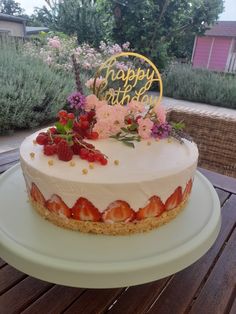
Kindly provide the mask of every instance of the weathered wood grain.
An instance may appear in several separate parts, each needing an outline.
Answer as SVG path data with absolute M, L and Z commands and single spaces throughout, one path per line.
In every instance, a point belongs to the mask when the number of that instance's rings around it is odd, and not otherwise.
M 226 308 L 228 307 L 228 303 L 233 299 L 231 298 L 236 298 L 235 292 L 236 280 L 236 252 L 235 248 L 236 238 L 236 227 L 234 231 L 227 242 L 224 250 L 217 263 L 211 273 L 195 302 L 192 307 L 189 313 L 192 314 L 196 314 L 200 313 L 204 309 L 208 313 L 220 314 L 224 313 Z
M 23 273 L 17 270 L 9 265 L 7 265 L 0 269 L 0 295 L 2 294 L 27 276 Z
M 31 313 L 38 314 L 45 313 L 45 308 L 47 313 L 54 314 L 62 313 L 65 310 L 85 291 L 84 289 L 74 288 L 57 285 L 45 293 L 24 311 L 23 310 L 22 314 L 33 314 Z
M 209 275 L 224 247 L 225 241 L 227 241 L 228 236 L 233 230 L 236 219 L 236 211 L 231 209 L 235 206 L 236 200 L 232 195 L 229 200 L 226 201 L 222 209 L 222 224 L 221 231 L 216 241 L 210 250 L 201 258 L 196 262 L 182 271 L 176 274 L 168 286 L 155 303 L 149 313 L 157 313 L 157 309 L 160 313 L 173 314 L 173 307 L 175 310 L 175 314 L 181 314 L 188 310 L 191 305 L 192 301 L 196 296 L 201 286 L 202 286 Z
M 54 285 L 31 277 L 27 277 L 2 295 L 0 297 L 0 313 L 8 314 L 19 313 L 23 310 L 30 304 L 40 297 L 43 293 L 50 289 Z
M 109 307 L 117 298 L 122 292 L 125 289 L 119 288 L 117 289 L 90 289 L 86 290 L 86 292 L 63 313 L 68 314 L 72 314 L 79 313 L 88 314 L 86 313 L 93 314 L 91 313 L 97 314 L 104 313 L 105 310 L 109 308 Z

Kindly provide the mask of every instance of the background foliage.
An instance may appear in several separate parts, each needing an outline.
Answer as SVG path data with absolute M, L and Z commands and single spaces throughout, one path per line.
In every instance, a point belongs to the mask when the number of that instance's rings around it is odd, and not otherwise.
M 49 67 L 38 58 L 23 54 L 21 45 L 7 42 L 7 44 L 2 42 L 0 46 L 0 133 L 17 128 L 31 128 L 47 122 L 55 118 L 57 111 L 64 107 L 66 98 L 74 89 L 74 79 L 72 74 L 56 71 Z
M 163 79 L 164 90 L 165 96 L 173 97 L 173 98 L 205 103 L 210 104 L 217 106 L 232 108 L 236 109 L 236 76 L 232 74 L 211 72 L 207 70 L 199 69 L 193 69 L 188 65 L 183 65 L 177 64 L 169 67 L 166 71 L 162 77 Z

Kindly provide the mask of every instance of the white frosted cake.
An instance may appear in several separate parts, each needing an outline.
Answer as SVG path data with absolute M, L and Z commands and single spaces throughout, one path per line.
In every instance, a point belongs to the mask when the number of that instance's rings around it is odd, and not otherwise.
M 185 139 L 178 141 L 169 134 L 164 139 L 160 136 L 145 138 L 141 137 L 131 145 L 127 146 L 116 138 L 100 138 L 98 128 L 93 124 L 94 129 L 98 132 L 93 136 L 87 136 L 86 145 L 80 137 L 77 143 L 80 147 L 80 152 L 76 151 L 74 137 L 79 131 L 72 128 L 66 133 L 59 133 L 60 127 L 43 130 L 33 134 L 25 139 L 20 148 L 20 154 L 21 164 L 32 206 L 45 218 L 61 227 L 87 232 L 116 235 L 147 231 L 160 226 L 175 217 L 185 205 L 189 197 L 198 160 L 198 150 L 196 144 Z M 68 134 L 70 135 L 69 142 L 59 147 L 60 143 L 54 138 L 60 138 L 61 143 Z M 91 156 L 83 156 L 81 150 L 84 146 L 91 152 Z M 43 141 L 37 139 L 47 134 L 48 138 L 47 143 L 42 147 Z M 87 119 L 80 118 L 75 121 L 72 114 L 71 119 L 74 124 Z M 102 158 L 96 158 L 94 154 L 102 152 Z M 62 123 L 64 114 L 60 113 L 59 116 Z M 129 128 L 131 124 L 129 120 L 125 126 Z M 65 154 L 64 146 L 69 146 Z

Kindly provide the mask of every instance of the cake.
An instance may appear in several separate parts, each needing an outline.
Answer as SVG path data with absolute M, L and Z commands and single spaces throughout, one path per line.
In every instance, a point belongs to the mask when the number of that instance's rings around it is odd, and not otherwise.
M 127 52 L 112 57 L 101 66 L 94 79 L 90 79 L 85 85 L 93 88 L 93 93 L 87 96 L 80 92 L 75 92 L 68 97 L 69 111 L 61 110 L 58 114 L 59 121 L 52 127 L 38 131 L 25 139 L 20 148 L 20 161 L 30 201 L 33 207 L 40 215 L 58 226 L 87 233 L 114 235 L 124 235 L 148 231 L 161 226 L 177 216 L 186 205 L 191 193 L 198 157 L 197 145 L 183 131 L 183 122 L 171 123 L 167 121 L 164 107 L 160 105 L 162 86 L 160 74 L 154 64 L 145 57 L 133 52 Z M 159 91 L 157 99 L 146 93 L 153 83 L 159 83 Z M 129 56 L 142 59 L 139 63 L 142 68 L 136 68 L 137 62 L 127 61 Z M 122 69 L 118 66 L 118 58 L 121 58 Z M 78 89 L 82 88 L 78 77 L 77 77 Z
M 111 138 L 99 138 L 98 132 L 93 132 L 85 139 L 80 137 L 81 129 L 77 134 L 77 146 L 72 142 L 72 146 L 65 142 L 65 133 L 59 133 L 61 125 L 57 123 L 57 128 L 53 127 L 38 131 L 25 139 L 20 148 L 20 155 L 21 165 L 31 204 L 42 216 L 57 225 L 66 228 L 86 232 L 117 235 L 134 233 L 147 231 L 165 224 L 178 215 L 185 206 L 190 195 L 198 158 L 198 150 L 196 144 L 186 139 L 181 139 L 170 136 L 143 138 L 126 145 L 115 136 Z M 61 111 L 59 115 L 61 123 L 67 117 L 67 122 L 88 121 L 83 117 L 76 120 L 73 114 Z M 81 151 L 85 144 L 94 152 L 94 156 L 84 156 Z M 65 154 L 64 146 L 70 148 Z M 53 151 L 55 146 L 59 147 L 57 152 Z M 93 108 L 92 109 L 93 116 L 97 116 Z M 48 144 L 52 136 L 55 140 Z M 91 110 L 84 115 L 89 116 Z M 62 155 L 59 154 L 62 145 Z

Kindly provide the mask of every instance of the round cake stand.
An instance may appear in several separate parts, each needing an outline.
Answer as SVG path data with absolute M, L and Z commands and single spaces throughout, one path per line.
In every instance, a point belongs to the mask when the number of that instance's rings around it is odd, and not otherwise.
M 177 272 L 193 263 L 203 255 L 213 244 L 220 230 L 221 219 L 219 199 L 213 187 L 205 177 L 197 171 L 195 178 L 191 198 L 186 208 L 171 222 L 151 232 L 126 236 L 109 236 L 85 234 L 60 228 L 45 220 L 34 211 L 28 202 L 23 177 L 20 166 L 16 165 L 0 177 L 0 255 L 7 262 L 16 268 L 25 273 L 40 279 L 59 284 L 77 287 L 92 288 L 113 288 L 141 284 L 162 278 Z

